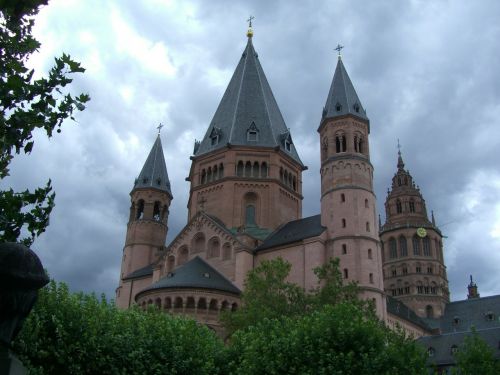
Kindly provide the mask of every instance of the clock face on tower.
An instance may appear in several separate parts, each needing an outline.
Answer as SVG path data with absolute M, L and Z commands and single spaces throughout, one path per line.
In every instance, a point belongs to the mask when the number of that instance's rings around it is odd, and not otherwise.
M 422 238 L 424 238 L 427 234 L 427 232 L 425 228 L 424 228 L 421 227 L 417 229 L 417 235 Z

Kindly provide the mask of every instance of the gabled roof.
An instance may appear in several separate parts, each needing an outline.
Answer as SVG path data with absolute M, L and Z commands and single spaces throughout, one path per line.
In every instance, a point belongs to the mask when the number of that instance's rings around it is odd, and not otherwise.
M 195 148 L 195 157 L 230 145 L 237 145 L 261 147 L 278 147 L 303 166 L 292 141 L 289 132 L 260 63 L 252 42 L 252 38 L 249 38 L 247 45 L 218 107 L 203 139 Z M 257 134 L 248 135 L 249 129 Z
M 339 58 L 323 112 L 322 119 L 343 116 L 349 114 L 368 121 L 368 118 L 365 111 L 343 64 L 342 60 L 339 55 Z
M 305 239 L 318 236 L 323 233 L 326 228 L 321 225 L 321 215 L 316 215 L 314 216 L 308 217 L 286 223 L 273 232 L 260 246 L 255 249 L 256 252 L 262 250 L 295 242 Z
M 134 271 L 123 278 L 123 280 L 140 278 L 148 276 L 152 276 L 153 272 L 153 265 L 151 264 L 144 267 Z
M 242 293 L 233 283 L 204 260 L 197 256 L 188 262 L 172 271 L 155 283 L 141 291 L 140 293 L 147 291 L 159 289 L 197 288 L 211 290 L 216 290 L 236 294 Z
M 167 192 L 172 197 L 171 189 L 161 142 L 159 133 L 154 144 L 139 175 L 134 184 L 134 189 L 141 188 L 153 188 Z

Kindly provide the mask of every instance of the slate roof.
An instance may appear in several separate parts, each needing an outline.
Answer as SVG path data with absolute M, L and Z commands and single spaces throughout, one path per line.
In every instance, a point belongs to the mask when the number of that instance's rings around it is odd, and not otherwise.
M 252 44 L 252 38 L 249 38 L 247 45 L 218 107 L 203 139 L 200 143 L 195 145 L 194 155 L 198 156 L 225 147 L 229 144 L 262 147 L 278 147 L 303 166 L 293 143 L 290 132 L 285 123 L 282 115 L 260 63 L 258 56 Z M 258 131 L 256 140 L 250 140 L 247 134 L 248 130 Z M 285 146 L 285 142 L 291 142 L 289 152 Z
M 431 336 L 426 336 L 422 337 L 417 340 L 428 351 L 430 347 L 434 350 L 433 355 L 428 357 L 427 361 L 429 364 L 444 365 L 451 365 L 456 363 L 451 351 L 453 345 L 457 346 L 459 350 L 466 336 L 471 335 L 471 331 L 467 332 L 447 333 L 447 334 Z M 480 338 L 486 342 L 493 350 L 496 358 L 500 358 L 500 352 L 498 349 L 500 342 L 500 327 L 493 328 L 476 331 Z
M 146 266 L 135 271 L 134 271 L 125 277 L 124 278 L 123 280 L 139 278 L 147 276 L 151 276 L 153 273 L 153 268 L 151 263 L 150 265 Z
M 155 283 L 141 291 L 140 293 L 157 289 L 198 288 L 202 289 L 215 290 L 236 294 L 242 293 L 233 283 L 204 260 L 197 256 L 181 266 L 175 269 Z
M 169 178 L 168 175 L 159 133 L 154 144 L 139 175 L 134 184 L 134 189 L 141 188 L 153 188 L 164 191 L 172 196 Z
M 326 228 L 321 225 L 321 215 L 316 215 L 289 222 L 281 226 L 271 234 L 269 236 L 260 246 L 255 249 L 256 252 L 262 250 L 295 242 L 320 235 Z
M 487 297 L 470 299 L 448 303 L 445 307 L 444 313 L 442 317 L 435 320 L 442 334 L 438 335 L 421 337 L 417 340 L 428 350 L 431 346 L 434 350 L 434 355 L 428 358 L 428 363 L 435 363 L 438 365 L 449 365 L 455 363 L 451 350 L 452 345 L 460 346 L 463 342 L 465 336 L 471 334 L 471 328 L 474 327 L 479 336 L 489 344 L 495 352 L 496 358 L 500 357 L 500 353 L 498 349 L 500 344 L 500 295 Z
M 387 312 L 391 314 L 402 318 L 424 329 L 429 330 L 431 329 L 427 323 L 422 319 L 416 315 L 416 314 L 412 309 L 408 308 L 405 304 L 390 296 L 387 296 Z
M 344 66 L 341 58 L 339 57 L 334 75 L 323 112 L 322 119 L 327 118 L 332 118 L 345 115 L 350 114 L 364 120 L 368 120 L 365 109 L 364 109 Z

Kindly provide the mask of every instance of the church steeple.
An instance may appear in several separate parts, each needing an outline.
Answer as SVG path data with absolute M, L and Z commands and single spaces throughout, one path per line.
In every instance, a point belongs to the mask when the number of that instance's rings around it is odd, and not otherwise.
M 480 296 L 477 285 L 473 280 L 472 275 L 470 275 L 470 282 L 468 286 L 468 295 L 467 297 L 468 299 L 479 298 Z
M 365 110 L 362 105 L 360 100 L 345 68 L 340 53 L 334 75 L 323 111 L 322 115 L 322 119 L 333 118 L 344 116 L 349 114 L 364 120 L 369 121 Z
M 240 146 L 279 148 L 302 165 L 301 161 L 294 146 L 290 131 L 286 125 L 253 45 L 252 39 L 253 33 L 251 28 L 247 34 L 248 38 L 247 45 L 218 107 L 202 141 L 195 144 L 194 155 L 195 157 L 230 146 L 242 145 Z
M 157 137 L 143 166 L 139 175 L 134 184 L 134 189 L 145 188 L 154 188 L 165 192 L 172 196 L 170 184 L 161 141 L 160 134 L 159 132 Z

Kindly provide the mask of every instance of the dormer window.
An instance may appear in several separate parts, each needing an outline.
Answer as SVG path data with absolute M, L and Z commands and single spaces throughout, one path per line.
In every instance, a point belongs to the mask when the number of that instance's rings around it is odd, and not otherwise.
M 211 146 L 213 146 L 217 145 L 220 141 L 222 133 L 221 129 L 215 126 L 211 129 L 213 130 L 210 132 Z
M 290 152 L 291 150 L 291 142 L 290 142 L 287 140 L 285 140 L 285 147 L 286 151 Z
M 343 109 L 342 108 L 341 104 L 337 102 L 335 106 L 337 112 L 339 112 Z
M 353 107 L 356 113 L 359 113 L 360 107 L 358 103 L 355 103 Z
M 281 134 L 282 145 L 287 152 L 291 152 L 291 146 L 293 142 L 289 131 L 286 132 Z
M 247 130 L 247 141 L 255 142 L 259 140 L 259 131 L 257 127 L 253 121 L 250 126 Z

